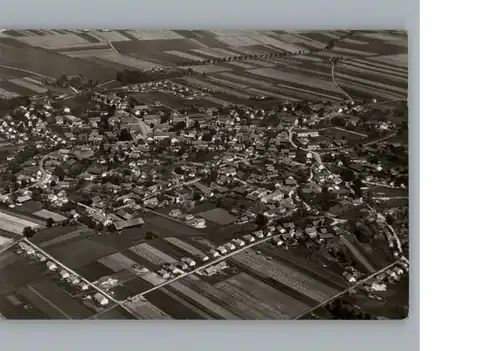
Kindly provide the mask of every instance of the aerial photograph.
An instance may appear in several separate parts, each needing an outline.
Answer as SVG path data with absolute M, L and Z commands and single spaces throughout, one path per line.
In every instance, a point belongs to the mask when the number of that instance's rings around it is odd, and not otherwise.
M 0 29 L 0 319 L 201 320 L 400 320 L 408 317 L 409 289 L 408 72 L 408 38 L 406 30 L 234 30 L 72 29 Z

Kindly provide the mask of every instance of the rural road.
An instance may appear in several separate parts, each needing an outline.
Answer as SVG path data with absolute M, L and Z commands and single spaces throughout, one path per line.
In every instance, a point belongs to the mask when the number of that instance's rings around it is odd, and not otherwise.
M 83 277 L 79 274 L 74 271 L 52 256 L 35 244 L 28 239 L 24 238 L 21 240 L 28 244 L 36 250 L 44 255 L 50 260 L 59 266 L 73 275 L 78 277 L 82 281 L 87 284 L 100 293 L 105 296 L 108 300 L 113 302 L 119 304 L 118 300 L 117 300 L 105 291 Z M 131 311 L 125 306 L 121 306 L 134 316 L 135 314 Z
M 335 66 L 334 57 L 332 61 L 331 73 L 332 81 L 333 85 L 343 93 L 347 98 L 349 100 L 353 103 L 354 103 L 354 101 L 350 95 L 341 88 L 336 80 L 334 72 L 335 72 Z
M 354 284 L 350 286 L 344 290 L 336 294 L 313 307 L 302 313 L 298 316 L 294 318 L 295 320 L 299 319 L 308 314 L 311 313 L 317 309 L 323 307 L 332 301 L 352 290 L 360 286 L 365 283 L 369 280 L 398 264 L 402 259 L 400 259 L 390 264 L 370 275 Z
M 196 268 L 188 272 L 182 274 L 176 277 L 143 292 L 128 298 L 129 301 L 143 296 L 149 293 L 183 278 L 214 265 L 244 251 L 257 245 L 266 242 L 270 240 L 274 237 L 279 236 L 279 234 L 273 236 L 267 237 L 246 245 L 235 250 L 223 256 L 218 257 L 210 262 Z M 123 301 L 119 301 L 122 306 L 127 300 Z
M 10 195 L 17 191 L 22 191 L 42 185 L 47 182 L 47 181 L 51 176 L 51 174 L 47 173 L 43 167 L 43 165 L 46 159 L 46 158 L 51 155 L 49 154 L 43 156 L 40 160 L 38 165 L 39 169 L 42 174 L 41 178 L 36 182 L 23 188 L 19 189 L 15 191 L 12 191 L 5 195 Z

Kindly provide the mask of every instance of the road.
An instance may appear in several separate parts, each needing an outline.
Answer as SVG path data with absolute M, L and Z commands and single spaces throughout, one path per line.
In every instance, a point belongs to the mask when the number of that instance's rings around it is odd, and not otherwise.
M 44 184 L 50 179 L 51 175 L 51 174 L 47 173 L 43 167 L 44 161 L 45 163 L 46 158 L 50 156 L 50 154 L 48 154 L 43 156 L 40 160 L 38 165 L 39 169 L 42 174 L 41 178 L 38 181 L 23 188 L 21 188 L 15 191 L 12 191 L 5 195 L 10 195 L 16 192 L 22 191 L 39 186 Z
M 332 301 L 347 293 L 352 290 L 362 285 L 371 279 L 372 279 L 378 275 L 398 264 L 402 259 L 396 261 L 373 273 L 365 278 L 350 286 L 344 290 L 336 294 L 304 312 L 298 316 L 293 319 L 297 320 L 311 313 L 317 309 L 325 306 Z
M 336 80 L 334 72 L 335 72 L 335 62 L 332 61 L 331 73 L 332 81 L 333 85 L 343 93 L 347 98 L 349 100 L 353 103 L 354 103 L 354 101 L 351 96 L 340 87 Z
M 302 148 L 298 147 L 293 140 L 293 126 L 288 129 L 288 136 L 290 144 L 295 148 L 306 152 L 310 152 L 312 154 L 316 161 L 319 165 L 323 164 L 320 154 L 317 152 Z
M 37 251 L 41 253 L 47 257 L 47 259 L 53 262 L 71 274 L 76 276 L 82 281 L 100 293 L 104 296 L 110 301 L 115 302 L 113 303 L 119 304 L 119 301 L 102 289 L 93 283 L 83 277 L 79 274 L 68 267 L 35 244 L 28 239 L 24 238 L 21 240 L 33 247 Z M 122 306 L 130 313 L 135 316 L 133 312 L 125 306 Z
M 188 272 L 182 274 L 174 278 L 143 292 L 128 298 L 128 300 L 133 300 L 143 296 L 158 289 L 190 275 L 214 265 L 222 261 L 226 260 L 235 255 L 255 246 L 268 241 L 275 237 L 279 236 L 279 234 L 273 236 L 267 237 L 246 245 L 235 250 L 223 256 L 218 257 L 210 262 L 196 268 Z M 126 302 L 125 300 L 120 303 Z

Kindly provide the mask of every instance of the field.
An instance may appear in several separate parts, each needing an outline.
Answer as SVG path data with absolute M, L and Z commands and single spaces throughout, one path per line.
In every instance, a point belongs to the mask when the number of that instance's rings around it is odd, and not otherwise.
M 218 92 L 192 103 L 203 106 L 210 105 L 245 104 L 250 96 L 266 96 L 271 99 L 294 101 L 305 99 L 327 99 L 337 101 L 345 97 L 340 89 L 332 82 L 330 58 L 335 54 L 343 57 L 335 68 L 336 83 L 351 96 L 364 99 L 393 100 L 406 98 L 408 82 L 407 41 L 405 36 L 388 33 L 358 32 L 338 41 L 333 51 L 308 52 L 309 50 L 323 48 L 330 40 L 344 36 L 347 32 L 333 31 L 302 31 L 298 32 L 276 31 L 209 31 L 127 30 L 82 32 L 77 30 L 44 30 L 40 33 L 17 30 L 4 32 L 0 42 L 5 48 L 0 64 L 11 65 L 53 77 L 58 76 L 46 67 L 40 69 L 29 57 L 45 57 L 69 74 L 83 73 L 88 78 L 102 80 L 114 79 L 117 70 L 179 66 L 210 75 L 209 79 L 200 81 L 196 77 L 190 82 L 182 81 L 189 86 L 203 86 Z M 33 93 L 47 88 L 27 83 L 23 76 L 7 78 L 0 86 L 0 93 L 6 97 Z M 23 55 L 22 60 L 16 59 L 22 51 L 33 55 Z M 281 53 L 289 55 L 284 57 L 267 56 Z M 23 81 L 10 83 L 11 78 L 19 78 Z M 176 98 L 168 96 L 165 103 Z M 298 50 L 304 53 L 297 55 Z
M 24 228 L 29 227 L 33 229 L 37 229 L 43 226 L 39 223 L 18 217 L 4 212 L 0 212 L 0 224 L 3 230 L 16 234 L 22 235 Z
M 217 208 L 215 208 L 210 210 L 199 213 L 197 214 L 200 216 L 212 222 L 216 223 L 220 225 L 225 225 L 233 223 L 236 219 L 236 217 L 232 216 L 230 213 L 223 209 Z

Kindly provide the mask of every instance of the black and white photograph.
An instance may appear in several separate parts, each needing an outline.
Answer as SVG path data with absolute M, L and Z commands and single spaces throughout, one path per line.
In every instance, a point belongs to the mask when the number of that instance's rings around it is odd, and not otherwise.
M 408 77 L 408 34 L 402 30 L 298 30 L 52 29 L 0 29 L 0 320 L 399 320 L 408 318 L 409 280 Z

